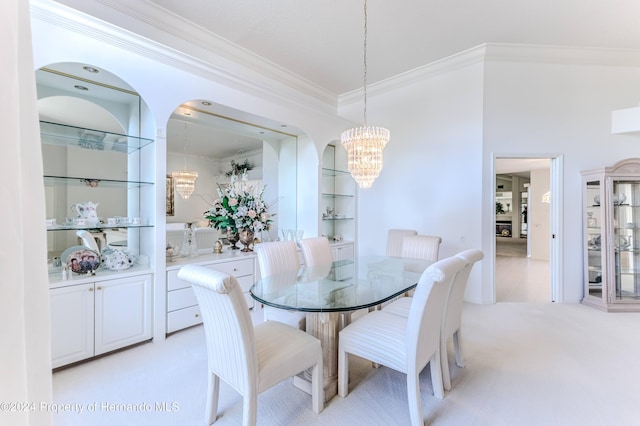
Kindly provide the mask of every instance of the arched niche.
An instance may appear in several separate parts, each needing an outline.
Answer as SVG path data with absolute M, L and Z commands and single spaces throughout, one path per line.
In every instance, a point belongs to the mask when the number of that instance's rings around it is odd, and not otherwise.
M 168 207 L 166 223 L 185 223 L 197 226 L 209 226 L 203 214 L 218 197 L 217 190 L 218 184 L 227 184 L 232 161 L 238 164 L 250 163 L 253 168 L 246 173 L 252 185 L 265 186 L 264 199 L 270 206 L 269 211 L 273 219 L 271 230 L 256 236 L 264 241 L 275 240 L 281 234 L 280 229 L 297 229 L 297 166 L 298 140 L 295 129 L 205 100 L 197 99 L 185 102 L 176 108 L 167 124 L 167 176 L 173 171 L 186 168 L 198 172 L 195 191 L 188 199 L 182 199 L 176 192 L 167 194 L 173 201 L 173 208 Z
M 123 80 L 108 71 L 90 65 L 77 63 L 55 63 L 35 71 L 40 125 L 43 142 L 43 168 L 45 179 L 46 213 L 48 218 L 56 218 L 59 224 L 65 224 L 66 218 L 74 215 L 71 209 L 71 204 L 89 202 L 99 203 L 97 213 L 105 222 L 107 217 L 140 217 L 144 215 L 147 223 L 154 223 L 154 211 L 142 211 L 141 206 L 154 198 L 154 191 L 151 185 L 137 192 L 134 200 L 130 191 L 115 188 L 109 182 L 145 181 L 154 182 L 153 166 L 140 161 L 140 154 L 129 150 L 141 136 L 149 135 L 155 126 L 147 106 L 138 94 Z M 48 232 L 48 251 L 55 254 L 77 243 L 74 231 L 64 232 Z M 139 253 L 140 233 L 152 234 L 151 230 L 125 230 L 113 238 L 128 243 L 136 241 L 134 252 Z M 153 238 L 144 238 L 148 245 L 143 251 L 150 252 Z M 69 177 L 74 177 L 85 181 L 86 185 L 72 183 Z M 106 230 L 109 235 L 114 234 L 115 230 Z M 130 238 L 132 233 L 136 233 L 135 238 Z

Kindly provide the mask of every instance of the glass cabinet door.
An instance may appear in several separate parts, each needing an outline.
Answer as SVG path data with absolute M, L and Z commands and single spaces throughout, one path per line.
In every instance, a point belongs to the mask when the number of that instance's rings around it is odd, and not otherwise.
M 590 180 L 586 182 L 584 201 L 586 215 L 585 238 L 586 256 L 585 260 L 587 273 L 585 279 L 587 281 L 585 295 L 602 299 L 607 296 L 603 294 L 603 245 L 601 227 L 603 224 L 603 209 L 601 205 L 602 189 L 601 180 Z
M 640 181 L 614 180 L 612 185 L 613 193 L 612 199 L 613 209 L 613 260 L 615 279 L 615 288 L 611 288 L 610 303 L 627 302 L 640 299 L 640 282 L 638 274 L 639 255 L 638 250 L 640 243 L 637 234 L 640 227 L 638 212 L 640 205 Z

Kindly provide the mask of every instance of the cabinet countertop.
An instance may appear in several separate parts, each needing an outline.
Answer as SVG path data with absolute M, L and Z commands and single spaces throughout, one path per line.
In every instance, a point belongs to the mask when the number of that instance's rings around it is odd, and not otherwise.
M 255 252 L 243 252 L 240 250 L 228 250 L 225 248 L 222 253 L 218 254 L 210 253 L 212 254 L 204 254 L 192 257 L 175 257 L 173 261 L 167 261 L 166 268 L 167 271 L 179 269 L 181 267 L 188 264 L 194 264 L 215 263 L 238 260 L 245 259 L 249 259 L 253 260 L 256 257 Z
M 51 289 L 76 285 L 89 283 L 106 281 L 111 280 L 147 274 L 151 275 L 153 273 L 149 266 L 132 266 L 131 268 L 121 271 L 112 271 L 105 269 L 97 269 L 95 275 L 78 274 L 73 273 L 72 278 L 64 280 L 61 279 L 61 270 L 55 271 L 51 271 L 49 274 L 49 288 Z

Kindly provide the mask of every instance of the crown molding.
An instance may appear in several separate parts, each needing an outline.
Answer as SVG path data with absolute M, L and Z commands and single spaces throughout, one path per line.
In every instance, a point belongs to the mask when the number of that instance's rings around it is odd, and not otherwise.
M 326 114 L 335 114 L 337 106 L 337 95 L 329 92 L 291 72 L 268 61 L 236 45 L 161 8 L 147 0 L 128 1 L 110 0 L 100 0 L 79 4 L 93 8 L 89 14 L 49 0 L 31 0 L 31 17 L 70 30 L 162 63 L 268 99 L 274 98 L 279 102 Z
M 484 62 L 487 44 L 484 44 L 436 61 L 413 69 L 367 86 L 367 91 L 368 95 L 374 96 L 405 87 L 430 78 L 472 65 Z M 339 96 L 337 104 L 341 107 L 355 103 L 362 102 L 363 95 L 362 89 L 351 91 Z
M 381 81 L 366 87 L 368 94 L 373 96 L 404 87 L 449 72 L 478 63 L 492 61 L 515 62 L 527 62 L 549 64 L 563 64 L 640 67 L 640 50 L 632 49 L 588 48 L 558 46 L 489 43 L 483 44 Z M 356 103 L 362 102 L 362 88 L 340 95 L 338 101 L 340 107 Z
M 590 48 L 566 46 L 531 45 L 517 44 L 487 43 L 486 56 L 486 61 L 527 62 L 550 64 L 593 65 L 604 66 L 619 66 L 636 67 L 640 66 L 640 50 L 636 49 L 604 48 Z

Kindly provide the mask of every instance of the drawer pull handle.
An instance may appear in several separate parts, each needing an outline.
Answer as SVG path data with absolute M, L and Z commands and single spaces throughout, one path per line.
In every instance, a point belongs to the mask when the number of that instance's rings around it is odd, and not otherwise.
M 98 285 L 97 290 L 102 290 L 102 288 L 103 287 L 99 286 Z
M 94 290 L 93 287 L 90 287 L 88 290 L 91 292 L 95 291 Z
M 195 317 L 198 318 L 199 316 L 199 314 L 195 314 Z
M 234 268 L 233 271 L 236 272 L 237 270 L 237 268 Z

